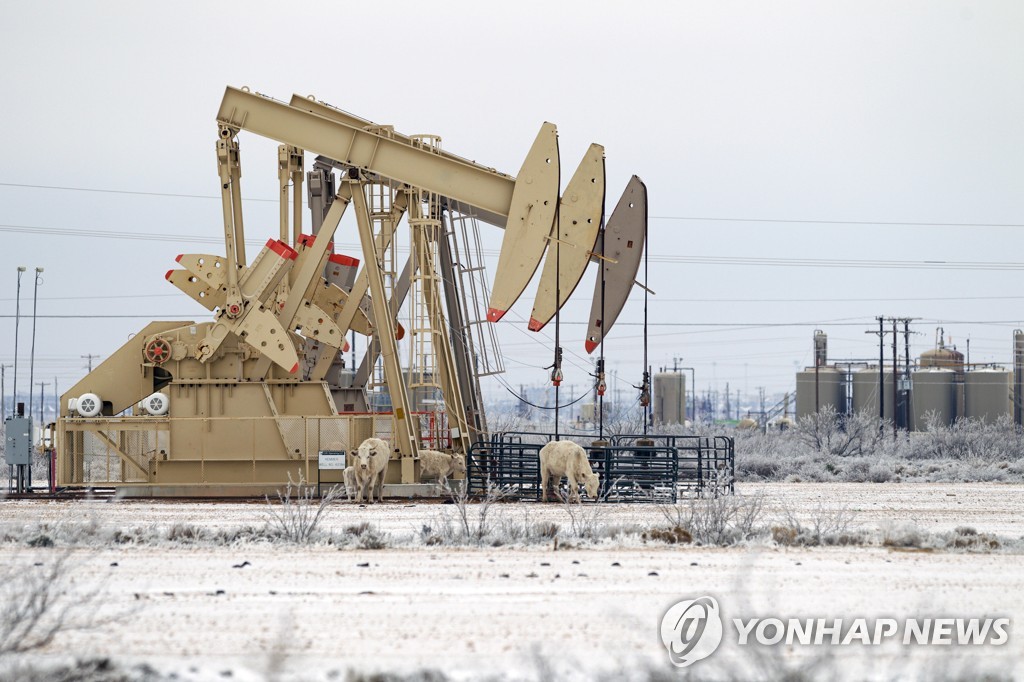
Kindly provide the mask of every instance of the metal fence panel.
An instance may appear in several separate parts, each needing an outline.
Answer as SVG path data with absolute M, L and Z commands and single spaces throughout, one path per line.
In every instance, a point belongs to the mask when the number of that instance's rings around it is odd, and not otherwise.
M 538 444 L 498 444 L 478 442 L 471 448 L 467 461 L 467 491 L 472 496 L 481 496 L 487 493 L 489 486 L 496 486 L 506 489 L 510 496 L 519 499 L 540 500 L 539 450 L 542 446 Z

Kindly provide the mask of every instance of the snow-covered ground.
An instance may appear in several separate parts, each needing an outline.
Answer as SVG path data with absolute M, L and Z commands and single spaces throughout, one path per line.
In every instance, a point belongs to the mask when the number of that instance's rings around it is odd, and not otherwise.
M 688 669 L 697 675 L 716 673 L 744 679 L 757 670 L 768 680 L 790 666 L 821 664 L 812 679 L 900 679 L 911 674 L 922 679 L 956 679 L 993 671 L 1010 676 L 1024 676 L 1024 642 L 1015 629 L 1024 622 L 1024 557 L 1013 552 L 969 553 L 862 547 L 784 548 L 767 541 L 729 548 L 614 542 L 587 543 L 568 549 L 553 542 L 513 547 L 446 547 L 394 541 L 392 548 L 375 550 L 262 543 L 174 545 L 117 545 L 75 550 L 75 569 L 84 579 L 106 578 L 104 607 L 125 615 L 98 630 L 64 633 L 33 660 L 102 656 L 127 664 L 143 662 L 184 679 L 343 679 L 347 670 L 409 671 L 433 667 L 454 678 L 582 679 L 652 666 L 673 674 L 657 630 L 664 611 L 678 600 L 710 595 L 720 600 L 724 618 L 980 618 L 1001 616 L 1011 618 L 1009 642 L 1001 646 L 780 646 L 758 653 L 726 641 L 718 652 Z M 871 528 L 910 522 L 927 531 L 944 531 L 963 525 L 1017 540 L 1024 534 L 1024 486 L 992 484 L 803 484 L 741 485 L 742 495 L 764 494 L 766 517 L 785 512 L 811 518 L 823 508 L 848 508 L 856 526 Z M 214 529 L 263 524 L 263 503 L 206 503 L 135 501 L 84 502 L 6 501 L 0 504 L 0 522 L 8 527 L 92 518 L 104 526 L 133 527 L 186 523 Z M 327 520 L 335 531 L 365 520 L 393 539 L 416 537 L 445 510 L 437 504 L 394 500 L 378 506 L 342 505 Z M 656 507 L 622 505 L 602 509 L 602 523 L 657 525 L 664 518 Z M 505 504 L 503 514 L 528 508 L 532 520 L 568 524 L 564 507 Z M 59 547 L 34 550 L 9 543 L 0 545 L 0 561 L 10 565 L 59 551 Z

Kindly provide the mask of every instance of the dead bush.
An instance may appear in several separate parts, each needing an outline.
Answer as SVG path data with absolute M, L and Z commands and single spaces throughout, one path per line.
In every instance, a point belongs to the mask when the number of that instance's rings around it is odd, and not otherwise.
M 307 484 L 301 475 L 296 483 L 289 473 L 289 479 L 284 491 L 277 490 L 277 504 L 272 504 L 269 498 L 265 496 L 266 504 L 265 513 L 268 530 L 285 541 L 300 544 L 313 542 L 320 537 L 320 524 L 326 513 L 344 496 L 344 490 L 338 486 L 332 486 L 319 500 L 315 499 L 316 487 Z
M 93 574 L 68 552 L 56 553 L 47 552 L 25 560 L 16 557 L 5 566 L 0 574 L 0 598 L 5 607 L 0 612 L 0 658 L 13 654 L 19 654 L 46 647 L 63 632 L 94 630 L 125 616 L 124 612 L 116 614 L 104 608 L 106 602 L 105 583 L 101 580 L 83 586 L 82 581 Z
M 642 539 L 661 542 L 668 544 L 688 544 L 692 542 L 693 538 L 689 531 L 679 526 L 668 528 L 657 528 L 642 532 Z
M 773 540 L 778 544 L 785 546 L 815 546 L 845 544 L 864 544 L 868 539 L 861 534 L 850 532 L 856 516 L 847 506 L 829 507 L 819 502 L 808 517 L 802 518 L 788 507 L 784 507 L 781 522 L 773 526 L 771 531 Z

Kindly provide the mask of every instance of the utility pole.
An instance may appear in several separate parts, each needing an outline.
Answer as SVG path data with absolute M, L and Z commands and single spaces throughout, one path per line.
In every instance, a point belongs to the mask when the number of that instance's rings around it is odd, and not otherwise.
M 20 294 L 22 274 L 28 269 L 24 266 L 18 266 L 17 271 L 16 315 L 15 320 L 14 367 L 12 402 L 12 415 L 17 414 L 17 405 L 18 397 L 17 393 L 18 383 L 18 360 L 19 338 L 20 316 Z
M 760 402 L 759 417 L 758 422 L 761 427 L 766 426 L 767 418 L 765 407 L 765 387 L 758 387 Z
M 617 369 L 611 372 L 614 384 L 615 384 L 615 408 L 617 412 L 621 405 L 621 389 L 619 385 L 617 373 Z
M 892 341 L 893 363 L 892 367 L 893 381 L 893 410 L 894 414 L 893 425 L 893 432 L 894 442 L 898 437 L 899 419 L 897 418 L 899 405 L 898 396 L 899 383 L 897 378 L 898 366 L 898 347 L 897 322 L 896 318 L 892 318 Z
M 911 411 L 910 407 L 911 389 L 911 358 L 909 346 L 909 323 L 918 318 L 902 318 L 898 319 L 903 323 L 903 329 L 905 353 L 905 359 L 903 377 L 903 385 L 901 389 L 901 393 L 903 398 L 902 403 L 903 421 L 905 428 L 909 431 L 911 427 Z
M 87 360 L 87 369 L 90 374 L 93 369 L 93 359 L 97 359 L 102 356 L 91 354 L 81 355 L 80 357 Z
M 885 414 L 884 367 L 885 334 L 892 334 L 892 375 L 893 387 L 892 391 L 893 431 L 896 439 L 900 427 L 910 429 L 910 373 L 911 361 L 909 347 L 909 323 L 917 318 L 904 318 L 876 316 L 879 324 L 878 330 L 865 332 L 879 336 L 879 409 L 880 431 L 884 429 Z M 898 335 L 900 331 L 897 326 L 901 321 L 903 325 L 905 356 L 905 363 L 901 366 L 898 357 Z M 891 330 L 885 329 L 885 322 L 891 322 L 892 326 Z
M 30 380 L 29 384 L 30 388 L 29 397 L 29 418 L 31 421 L 32 415 L 31 400 L 32 388 L 34 385 L 34 359 L 36 332 L 37 308 L 37 301 L 38 287 L 42 280 L 41 275 L 43 268 L 35 267 L 35 273 L 33 299 L 32 334 L 30 361 Z
M 912 318 L 903 318 L 904 325 L 905 365 L 904 399 L 905 419 L 908 432 L 910 429 L 911 410 L 910 407 L 911 371 L 911 357 L 909 347 L 909 323 Z
M 9 365 L 0 364 L 0 422 L 4 421 L 7 415 L 6 408 L 6 393 L 5 370 Z
M 878 315 L 877 319 L 879 326 L 878 331 L 869 331 L 864 333 L 877 335 L 879 339 L 879 363 L 878 367 L 879 375 L 879 388 L 878 392 L 879 398 L 879 432 L 884 431 L 884 339 L 886 332 L 884 328 L 885 317 Z
M 39 400 L 40 410 L 39 418 L 40 434 L 42 438 L 42 431 L 45 425 L 44 406 L 44 389 L 48 384 L 48 382 L 37 382 L 37 384 L 40 388 L 40 396 Z

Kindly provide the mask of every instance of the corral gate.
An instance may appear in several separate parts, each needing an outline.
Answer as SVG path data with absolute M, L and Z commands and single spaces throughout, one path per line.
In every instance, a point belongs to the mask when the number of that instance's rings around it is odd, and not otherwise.
M 593 470 L 601 476 L 600 499 L 606 501 L 629 502 L 675 502 L 680 492 L 697 493 L 712 490 L 717 494 L 733 493 L 734 446 L 731 438 L 722 437 L 621 435 L 613 437 L 605 447 L 584 446 Z M 469 493 L 474 496 L 486 495 L 488 486 L 502 487 L 506 496 L 527 500 L 540 500 L 539 450 L 555 436 L 551 434 L 520 432 L 494 434 L 490 441 L 475 443 L 467 459 L 467 483 Z M 652 444 L 636 445 L 645 438 Z

